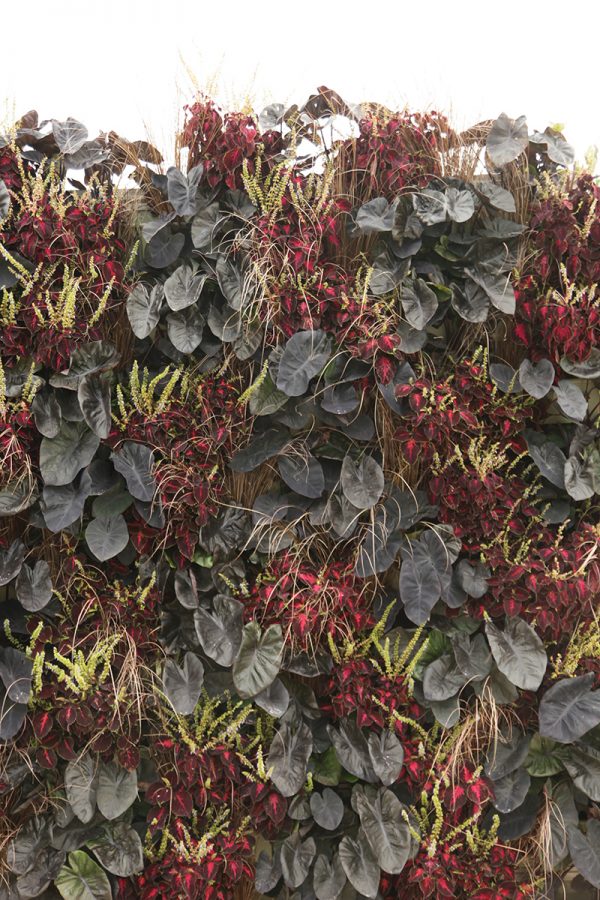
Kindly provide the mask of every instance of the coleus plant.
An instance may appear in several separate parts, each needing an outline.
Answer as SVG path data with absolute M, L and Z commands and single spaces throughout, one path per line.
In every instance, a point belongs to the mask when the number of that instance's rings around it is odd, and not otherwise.
M 571 869 L 600 889 L 600 641 L 597 624 L 600 458 L 597 400 L 600 365 L 596 342 L 597 186 L 591 174 L 573 169 L 573 152 L 559 130 L 529 133 L 526 121 L 505 116 L 458 135 L 444 117 L 351 105 L 323 86 L 302 107 L 273 104 L 260 113 L 223 113 L 209 97 L 189 104 L 179 145 L 187 165 L 162 169 L 160 153 L 145 141 L 128 142 L 112 132 L 91 139 L 82 123 L 24 117 L 0 142 L 0 612 L 0 689 L 1 897 L 128 898 L 379 898 L 548 896 Z M 128 173 L 138 185 L 133 204 L 117 180 Z

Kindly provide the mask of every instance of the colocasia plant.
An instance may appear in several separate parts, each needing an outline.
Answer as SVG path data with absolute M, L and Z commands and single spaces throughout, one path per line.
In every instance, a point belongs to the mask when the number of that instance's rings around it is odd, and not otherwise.
M 91 138 L 82 123 L 26 115 L 0 138 L 0 900 L 41 897 L 75 900 L 224 900 L 269 897 L 286 900 L 559 898 L 585 882 L 600 890 L 600 639 L 597 600 L 600 584 L 600 293 L 600 189 L 557 128 L 531 132 L 525 118 L 499 117 L 458 134 L 444 116 L 350 104 L 323 86 L 301 106 L 224 113 L 208 96 L 190 102 L 177 143 L 180 167 L 168 166 L 148 141 L 128 141 L 111 132 Z

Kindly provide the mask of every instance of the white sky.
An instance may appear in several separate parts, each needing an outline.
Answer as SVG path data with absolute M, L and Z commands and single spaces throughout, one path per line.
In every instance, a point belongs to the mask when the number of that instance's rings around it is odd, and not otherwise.
M 217 82 L 217 98 L 240 103 L 250 94 L 258 110 L 268 102 L 301 102 L 322 83 L 338 91 L 349 102 L 372 100 L 415 109 L 436 108 L 448 113 L 459 128 L 504 111 L 513 118 L 526 113 L 531 131 L 561 122 L 580 160 L 591 145 L 600 145 L 600 119 L 597 100 L 598 58 L 595 48 L 600 24 L 600 5 L 596 0 L 540 1 L 508 0 L 494 4 L 473 0 L 296 0 L 107 0 L 34 0 L 18 3 L 1 3 L 0 100 L 0 120 L 36 107 L 41 117 L 65 118 L 70 115 L 86 123 L 93 137 L 99 129 L 117 131 L 129 139 L 146 138 L 148 130 L 159 147 L 170 156 L 179 107 L 194 94 L 188 69 L 202 88 Z

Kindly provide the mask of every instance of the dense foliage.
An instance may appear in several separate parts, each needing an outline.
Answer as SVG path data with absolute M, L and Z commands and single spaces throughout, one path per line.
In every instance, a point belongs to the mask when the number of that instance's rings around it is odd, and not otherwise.
M 394 112 L 377 105 L 350 106 L 323 87 L 300 108 L 273 104 L 260 114 L 224 113 L 205 96 L 188 106 L 178 148 L 181 167 L 164 168 L 155 147 L 104 133 L 91 141 L 82 123 L 24 117 L 0 143 L 0 898 L 219 900 L 258 895 L 293 900 L 555 897 L 572 871 L 600 890 L 600 635 L 598 631 L 600 447 L 600 191 L 593 176 L 573 167 L 573 152 L 558 129 L 530 133 L 525 120 L 504 116 L 458 135 L 443 115 Z M 123 173 L 138 184 L 134 190 L 116 186 Z

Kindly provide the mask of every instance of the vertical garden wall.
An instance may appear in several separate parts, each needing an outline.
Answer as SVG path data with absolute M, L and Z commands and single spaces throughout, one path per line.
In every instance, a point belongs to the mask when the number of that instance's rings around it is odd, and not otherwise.
M 81 122 L 22 118 L 0 144 L 0 897 L 81 900 L 276 898 L 293 900 L 560 897 L 565 879 L 600 888 L 600 636 L 598 629 L 600 445 L 599 189 L 557 128 L 533 133 L 525 120 L 500 117 L 458 134 L 442 114 L 394 112 L 376 104 L 351 105 L 322 87 L 301 107 L 270 106 L 259 114 L 224 113 L 205 96 L 188 106 L 177 144 L 179 167 L 166 167 L 154 146 L 108 133 L 91 140 Z

